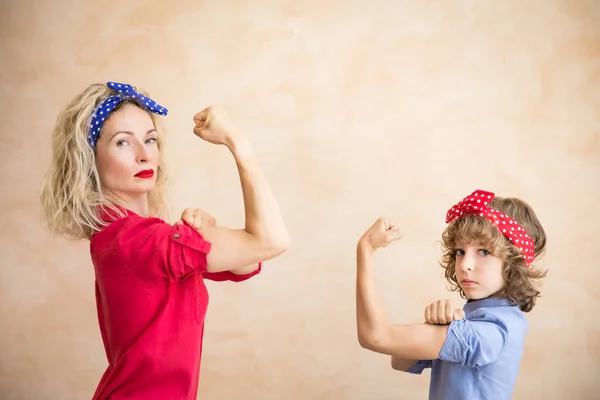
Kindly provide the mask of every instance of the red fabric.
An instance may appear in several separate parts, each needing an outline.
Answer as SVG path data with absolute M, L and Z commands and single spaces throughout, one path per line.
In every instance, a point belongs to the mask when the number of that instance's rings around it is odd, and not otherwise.
M 92 238 L 90 248 L 96 279 L 96 300 L 100 329 L 107 356 L 108 366 L 94 394 L 93 400 L 108 399 L 114 400 L 127 399 L 196 399 L 201 358 L 204 323 L 209 297 L 203 279 L 243 281 L 259 273 L 262 265 L 248 275 L 237 275 L 230 272 L 208 273 L 206 259 L 211 247 L 194 228 L 186 224 L 173 226 L 157 218 L 143 218 L 125 209 L 126 217 L 115 220 Z
M 498 228 L 503 235 L 508 238 L 513 245 L 520 250 L 528 267 L 532 263 L 535 257 L 535 251 L 534 242 L 524 228 L 520 226 L 517 222 L 507 215 L 487 206 L 495 197 L 495 193 L 480 190 L 476 190 L 470 195 L 466 197 L 460 202 L 447 211 L 446 224 L 467 214 L 476 214 L 487 219 Z

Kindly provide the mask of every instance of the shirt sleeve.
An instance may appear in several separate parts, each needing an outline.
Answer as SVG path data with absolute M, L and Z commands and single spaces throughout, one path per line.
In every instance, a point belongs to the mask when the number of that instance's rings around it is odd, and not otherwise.
M 501 319 L 494 315 L 476 311 L 465 319 L 450 322 L 446 340 L 441 350 L 439 359 L 460 364 L 467 367 L 481 367 L 496 361 L 500 355 L 503 349 L 508 336 L 508 327 Z
M 230 271 L 214 272 L 207 272 L 207 255 L 211 249 L 211 244 L 205 240 L 199 232 L 185 221 L 181 224 L 171 225 L 157 218 L 148 218 L 130 217 L 118 231 L 115 236 L 120 252 L 131 261 L 127 263 L 134 274 L 144 281 L 156 279 L 158 274 L 172 281 L 181 280 L 194 273 L 200 273 L 204 279 L 216 281 L 228 281 L 239 282 L 247 280 L 261 272 L 263 263 L 259 263 L 257 269 L 247 274 L 240 275 Z
M 421 360 L 409 368 L 406 372 L 414 374 L 422 374 L 423 370 L 427 368 L 431 368 L 432 364 L 432 360 Z
M 207 254 L 210 252 L 211 244 L 203 239 L 202 235 L 194 228 L 190 226 L 186 221 L 181 225 L 166 225 L 171 227 L 169 237 L 169 248 L 168 269 L 174 279 L 182 279 L 191 273 L 197 272 L 204 273 L 207 271 Z
M 185 279 L 189 275 L 197 272 L 202 274 L 207 268 L 207 255 L 210 251 L 212 245 L 203 239 L 200 233 L 187 224 L 177 225 L 171 225 L 158 218 L 142 218 L 137 217 L 129 217 L 124 221 L 115 222 L 100 233 L 108 242 L 106 251 L 111 250 L 116 256 L 115 263 L 119 260 L 125 261 L 124 266 L 142 281 L 148 282 L 163 279 L 174 281 Z
M 215 281 L 224 281 L 241 282 L 247 280 L 261 272 L 262 268 L 262 263 L 258 263 L 258 267 L 253 271 L 247 274 L 236 274 L 230 271 L 214 272 L 206 272 L 208 271 L 202 273 L 204 279 Z

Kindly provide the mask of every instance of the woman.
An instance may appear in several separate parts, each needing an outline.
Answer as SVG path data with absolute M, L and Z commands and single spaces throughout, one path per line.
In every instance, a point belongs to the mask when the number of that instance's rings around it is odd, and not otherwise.
M 210 216 L 200 210 L 185 209 L 180 221 L 172 225 L 158 217 L 163 207 L 162 190 L 166 178 L 161 151 L 162 132 L 157 116 L 167 114 L 167 110 L 129 85 L 114 82 L 90 85 L 68 105 L 58 118 L 53 135 L 53 158 L 41 194 L 44 221 L 50 230 L 75 239 L 88 239 L 96 278 L 96 298 L 99 323 L 109 365 L 96 390 L 93 399 L 196 399 L 198 384 L 204 322 L 209 297 L 203 279 L 243 281 L 261 272 L 261 263 L 285 252 L 289 245 L 289 238 L 276 201 L 260 169 L 247 138 L 219 107 L 211 106 L 195 115 L 194 133 L 205 141 L 228 147 L 236 161 L 242 186 L 245 210 L 245 228 L 236 230 L 215 226 Z

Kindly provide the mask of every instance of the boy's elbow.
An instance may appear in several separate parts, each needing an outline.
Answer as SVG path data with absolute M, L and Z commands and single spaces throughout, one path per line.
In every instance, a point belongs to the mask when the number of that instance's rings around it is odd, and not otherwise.
M 368 350 L 373 351 L 378 351 L 381 349 L 383 341 L 375 335 L 370 335 L 359 332 L 358 336 L 358 340 L 361 347 Z
M 359 334 L 358 341 L 360 346 L 364 349 L 371 350 L 371 346 L 369 341 L 365 338 L 360 335 Z

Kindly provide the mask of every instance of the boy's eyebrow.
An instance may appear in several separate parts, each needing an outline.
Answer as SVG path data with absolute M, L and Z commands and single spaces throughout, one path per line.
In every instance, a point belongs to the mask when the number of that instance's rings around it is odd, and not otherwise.
M 472 241 L 468 242 L 457 242 L 456 245 L 458 247 L 465 246 L 484 247 L 489 247 L 489 243 L 488 243 L 481 241 Z

